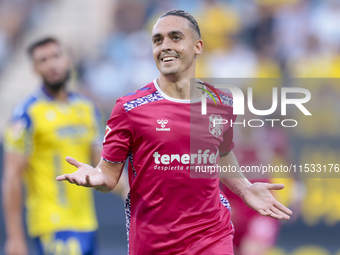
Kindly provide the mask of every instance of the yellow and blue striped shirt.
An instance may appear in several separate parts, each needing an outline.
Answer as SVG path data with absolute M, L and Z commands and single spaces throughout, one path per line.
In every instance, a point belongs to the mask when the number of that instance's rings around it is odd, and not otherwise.
M 54 179 L 59 175 L 74 172 L 76 169 L 65 161 L 65 156 L 71 156 L 84 163 L 91 163 L 91 153 L 93 144 L 100 140 L 99 115 L 91 101 L 79 95 L 70 92 L 67 103 L 55 100 L 43 89 L 40 89 L 15 109 L 10 122 L 5 132 L 4 143 L 4 151 L 27 156 L 29 160 L 29 165 L 24 174 L 24 178 L 27 194 L 26 204 L 28 233 L 33 237 L 62 230 L 87 231 L 94 231 L 97 226 L 93 197 L 91 189 L 70 184 L 66 182 L 58 182 Z

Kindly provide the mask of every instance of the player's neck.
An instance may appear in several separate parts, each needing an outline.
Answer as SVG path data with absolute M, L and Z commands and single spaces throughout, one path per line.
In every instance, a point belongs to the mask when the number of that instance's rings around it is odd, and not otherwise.
M 157 82 L 160 88 L 164 93 L 170 97 L 178 99 L 187 100 L 200 97 L 200 95 L 195 95 L 192 93 L 197 91 L 195 90 L 191 90 L 190 87 L 190 79 L 195 77 L 193 76 L 195 75 L 182 77 L 166 76 L 160 74 L 159 78 L 158 78 Z
M 57 90 L 54 90 L 50 88 L 49 87 L 44 85 L 44 88 L 48 94 L 56 100 L 63 102 L 67 102 L 68 96 L 68 94 L 65 87 L 63 87 Z

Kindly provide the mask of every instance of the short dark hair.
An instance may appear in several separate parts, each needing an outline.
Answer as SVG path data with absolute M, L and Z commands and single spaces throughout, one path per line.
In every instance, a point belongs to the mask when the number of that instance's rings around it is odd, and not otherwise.
M 33 53 L 35 49 L 50 43 L 54 43 L 58 45 L 60 45 L 60 42 L 56 39 L 52 37 L 46 37 L 41 39 L 37 41 L 36 41 L 29 46 L 27 51 L 30 57 L 32 57 Z
M 167 16 L 177 16 L 182 17 L 188 20 L 193 27 L 196 32 L 198 33 L 199 37 L 200 38 L 201 38 L 201 34 L 199 26 L 197 22 L 193 16 L 186 12 L 182 10 L 178 9 L 174 9 L 165 13 L 158 18 L 160 19 Z

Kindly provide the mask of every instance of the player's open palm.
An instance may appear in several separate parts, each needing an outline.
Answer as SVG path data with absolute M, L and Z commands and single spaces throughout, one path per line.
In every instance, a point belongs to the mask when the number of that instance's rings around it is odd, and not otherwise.
M 66 157 L 66 161 L 79 169 L 75 172 L 70 174 L 65 174 L 57 177 L 56 179 L 57 181 L 61 181 L 66 180 L 79 186 L 90 187 L 97 187 L 104 186 L 106 181 L 105 178 L 104 174 L 101 173 L 91 166 L 77 161 L 77 160 L 71 157 Z
M 255 183 L 254 182 L 247 190 L 242 197 L 245 204 L 262 215 L 265 216 L 269 216 L 276 219 L 284 219 L 288 220 L 290 219 L 289 215 L 292 215 L 292 211 L 277 201 L 273 196 L 270 190 L 280 190 L 284 188 L 283 184 L 256 183 Z

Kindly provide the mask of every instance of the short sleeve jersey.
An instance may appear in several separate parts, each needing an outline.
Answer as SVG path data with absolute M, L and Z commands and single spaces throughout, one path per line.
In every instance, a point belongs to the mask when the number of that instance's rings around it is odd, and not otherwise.
M 65 161 L 65 156 L 72 156 L 85 163 L 91 163 L 91 148 L 96 142 L 99 146 L 102 140 L 100 129 L 100 116 L 93 103 L 82 96 L 73 93 L 69 94 L 67 104 L 54 100 L 43 88 L 29 97 L 14 110 L 4 136 L 4 151 L 28 157 L 29 166 L 24 172 L 24 179 L 27 192 L 26 200 L 28 233 L 33 237 L 62 230 L 87 231 L 92 231 L 97 228 L 97 224 L 92 193 L 91 189 L 76 186 L 66 182 L 59 182 L 55 181 L 56 176 L 74 171 L 74 167 Z
M 234 145 L 232 128 L 227 125 L 217 130 L 211 127 L 212 119 L 216 117 L 231 120 L 236 118 L 232 113 L 232 96 L 228 94 L 220 94 L 224 105 L 219 107 L 219 114 L 212 114 L 208 113 L 201 123 L 193 130 L 193 125 L 190 121 L 192 104 L 200 105 L 200 102 L 192 102 L 169 97 L 161 90 L 156 80 L 142 88 L 119 99 L 113 109 L 111 117 L 108 121 L 107 125 L 102 154 L 103 159 L 110 162 L 124 162 L 128 157 L 129 163 L 129 175 L 130 193 L 127 200 L 126 208 L 129 251 L 130 255 L 143 254 L 232 254 L 232 238 L 233 228 L 230 222 L 230 212 L 221 201 L 221 195 L 218 178 L 191 178 L 190 173 L 191 163 L 205 163 L 218 161 L 219 153 L 232 150 Z M 193 145 L 191 138 L 194 132 L 203 140 L 198 147 Z M 213 100 L 207 99 L 208 106 L 214 104 Z

